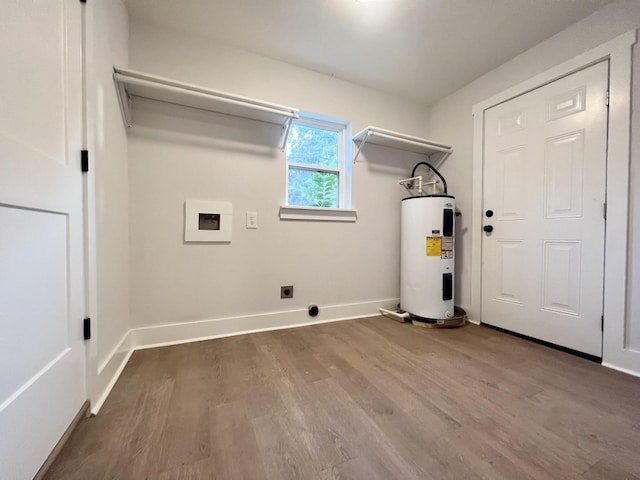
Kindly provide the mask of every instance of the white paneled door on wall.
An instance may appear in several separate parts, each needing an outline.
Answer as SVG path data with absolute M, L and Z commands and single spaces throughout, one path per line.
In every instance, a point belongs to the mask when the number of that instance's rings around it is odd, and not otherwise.
M 606 170 L 608 62 L 601 62 L 485 111 L 483 194 L 482 291 L 482 322 L 598 357 L 602 357 L 602 330 L 604 253 Z
M 86 399 L 85 352 L 82 333 L 83 301 L 83 238 L 82 179 L 79 164 L 82 130 L 81 4 L 76 0 L 48 0 L 44 1 L 4 1 L 0 18 L 0 62 L 3 66 L 0 82 L 0 476 L 4 479 L 32 479 Z

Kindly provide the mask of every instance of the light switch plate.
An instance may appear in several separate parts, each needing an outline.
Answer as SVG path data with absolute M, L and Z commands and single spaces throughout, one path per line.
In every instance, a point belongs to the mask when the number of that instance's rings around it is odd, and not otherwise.
M 246 228 L 249 229 L 257 229 L 258 227 L 258 216 L 257 212 L 246 212 Z

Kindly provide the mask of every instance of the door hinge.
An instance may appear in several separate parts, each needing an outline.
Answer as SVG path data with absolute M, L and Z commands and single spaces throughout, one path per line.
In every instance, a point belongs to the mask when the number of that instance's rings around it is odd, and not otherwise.
M 91 338 L 91 321 L 90 317 L 88 317 L 83 320 L 83 334 L 84 340 L 90 340 Z
M 88 1 L 86 0 L 80 0 L 80 3 L 85 3 Z
M 89 171 L 89 154 L 88 150 L 81 150 L 81 170 L 84 174 L 85 173 Z
M 604 329 L 604 315 L 602 315 L 601 318 L 601 331 L 605 330 Z
M 608 90 L 607 89 L 605 96 L 605 100 L 607 108 L 608 107 L 610 103 L 610 94 Z
M 603 213 L 604 219 L 606 222 L 607 218 L 607 202 L 604 202 L 603 207 Z

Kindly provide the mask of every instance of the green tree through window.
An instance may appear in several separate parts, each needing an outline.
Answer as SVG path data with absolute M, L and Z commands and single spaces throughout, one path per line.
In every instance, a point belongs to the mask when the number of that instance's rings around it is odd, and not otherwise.
M 286 150 L 288 169 L 288 206 L 307 206 L 339 208 L 341 163 L 340 156 L 340 137 L 339 132 L 299 123 L 294 123 L 291 127 L 286 146 Z

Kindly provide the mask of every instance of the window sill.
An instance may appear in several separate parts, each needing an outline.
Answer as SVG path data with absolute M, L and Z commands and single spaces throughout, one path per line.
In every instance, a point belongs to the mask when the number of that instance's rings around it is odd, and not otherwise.
M 356 222 L 357 218 L 357 210 L 353 209 L 328 208 L 318 207 L 285 206 L 281 206 L 279 215 L 281 220 L 310 221 L 345 222 Z

